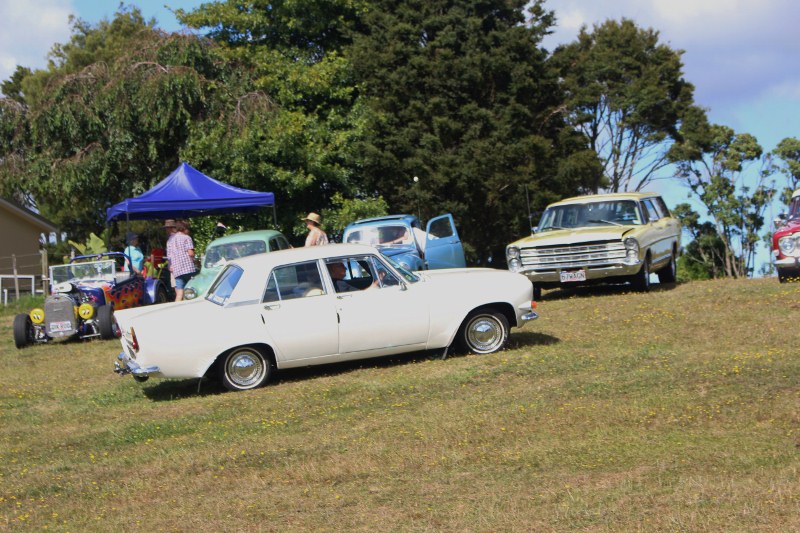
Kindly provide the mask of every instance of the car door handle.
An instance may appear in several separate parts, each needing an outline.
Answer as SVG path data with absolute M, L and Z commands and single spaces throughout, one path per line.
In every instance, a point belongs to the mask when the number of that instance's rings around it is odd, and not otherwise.
M 265 305 L 264 308 L 266 310 L 275 310 L 280 308 L 280 304 L 267 304 L 269 305 Z
M 337 294 L 337 299 L 341 300 L 349 298 L 353 297 L 352 296 L 351 294 L 339 294 L 338 296 Z

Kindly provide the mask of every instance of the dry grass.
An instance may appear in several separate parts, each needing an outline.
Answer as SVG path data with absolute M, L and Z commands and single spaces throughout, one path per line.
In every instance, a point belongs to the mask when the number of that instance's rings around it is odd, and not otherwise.
M 277 382 L 251 393 L 224 394 L 217 385 L 204 382 L 198 395 L 196 381 L 154 381 L 140 385 L 112 374 L 116 342 L 61 343 L 16 351 L 12 341 L 10 313 L 0 315 L 0 530 L 72 531 L 787 531 L 800 529 L 799 427 L 800 360 L 797 356 L 800 285 L 767 280 L 698 282 L 645 294 L 628 293 L 618 288 L 545 294 L 538 321 L 512 333 L 512 348 L 496 356 L 455 356 L 444 361 L 412 356 L 280 373 Z

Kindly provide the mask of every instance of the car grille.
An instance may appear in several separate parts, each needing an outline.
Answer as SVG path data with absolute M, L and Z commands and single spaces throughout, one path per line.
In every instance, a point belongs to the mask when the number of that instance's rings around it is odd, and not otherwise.
M 594 268 L 603 268 L 623 262 L 626 256 L 626 251 L 623 242 L 615 240 L 603 242 L 580 243 L 564 246 L 545 246 L 533 248 L 521 248 L 520 253 L 522 265 L 527 268 L 531 268 L 540 271 L 555 271 L 559 269 Z
M 75 315 L 73 299 L 68 296 L 61 294 L 57 294 L 47 298 L 44 304 L 44 309 L 46 329 L 47 335 L 54 338 L 70 336 L 77 332 L 77 321 Z M 52 326 L 56 324 L 60 324 L 57 329 Z

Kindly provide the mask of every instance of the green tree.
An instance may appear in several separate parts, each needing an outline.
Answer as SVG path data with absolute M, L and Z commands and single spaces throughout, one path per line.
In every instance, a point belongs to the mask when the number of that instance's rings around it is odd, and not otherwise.
M 692 194 L 705 206 L 724 248 L 723 261 L 724 275 L 728 277 L 744 277 L 753 273 L 756 250 L 764 224 L 764 212 L 774 197 L 776 190 L 773 182 L 769 181 L 770 171 L 767 165 L 747 171 L 754 165 L 762 161 L 762 148 L 751 134 L 736 134 L 730 127 L 715 125 L 694 131 L 685 131 L 687 142 L 679 149 L 674 149 L 670 155 L 676 159 L 677 175 L 689 188 Z
M 800 187 L 800 141 L 796 138 L 784 138 L 772 152 L 772 156 L 776 157 L 782 161 L 784 165 L 778 165 L 776 169 L 786 177 L 787 185 L 783 190 L 781 194 L 781 200 L 784 205 L 788 204 L 794 191 Z
M 680 203 L 672 211 L 675 217 L 679 219 L 684 230 L 691 234 L 692 240 L 686 245 L 678 263 L 678 280 L 683 281 L 711 279 L 724 277 L 725 267 L 725 245 L 719 236 L 713 223 L 700 221 L 700 215 L 687 203 Z
M 447 211 L 454 214 L 462 237 L 474 252 L 471 261 L 503 260 L 504 244 L 530 231 L 526 211 L 526 190 L 538 209 L 555 198 L 594 186 L 601 175 L 598 161 L 579 134 L 567 127 L 559 110 L 563 103 L 556 73 L 548 67 L 540 42 L 552 24 L 552 13 L 544 10 L 540 1 L 531 4 L 527 19 L 524 0 L 395 1 L 375 0 L 362 18 L 362 24 L 345 53 L 351 64 L 361 100 L 366 108 L 367 130 L 357 148 L 363 159 L 363 181 L 368 192 L 384 196 L 393 210 L 420 213 L 424 219 Z
M 570 123 L 585 135 L 589 142 L 589 148 L 598 154 L 603 164 L 605 180 L 602 186 L 611 192 L 643 190 L 671 162 L 667 154 L 673 145 L 683 141 L 678 129 L 690 113 L 695 121 L 705 115 L 693 102 L 694 87 L 683 78 L 681 52 L 659 42 L 659 34 L 656 30 L 638 28 L 632 20 L 623 19 L 619 21 L 610 20 L 595 26 L 591 32 L 583 26 L 575 42 L 560 46 L 553 53 L 552 62 L 560 72 L 567 95 L 566 108 Z

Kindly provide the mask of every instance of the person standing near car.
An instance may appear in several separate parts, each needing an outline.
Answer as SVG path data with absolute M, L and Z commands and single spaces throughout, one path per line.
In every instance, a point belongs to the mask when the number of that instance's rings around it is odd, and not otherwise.
M 143 276 L 144 256 L 139 246 L 139 236 L 133 232 L 128 232 L 126 235 L 126 242 L 128 246 L 125 249 L 124 253 L 130 258 L 133 272 L 137 275 Z
M 175 278 L 175 301 L 179 301 L 183 300 L 184 288 L 189 280 L 195 275 L 196 271 L 194 259 L 195 255 L 193 240 L 188 234 L 188 229 L 187 225 L 184 221 L 180 220 L 175 223 L 175 233 L 168 239 L 167 246 L 167 256 L 169 260 L 169 267 L 171 272 Z
M 324 231 L 321 228 L 321 217 L 318 213 L 310 212 L 304 219 L 307 228 L 309 232 L 306 239 L 305 244 L 306 247 L 310 246 L 323 245 L 328 244 L 328 238 Z

